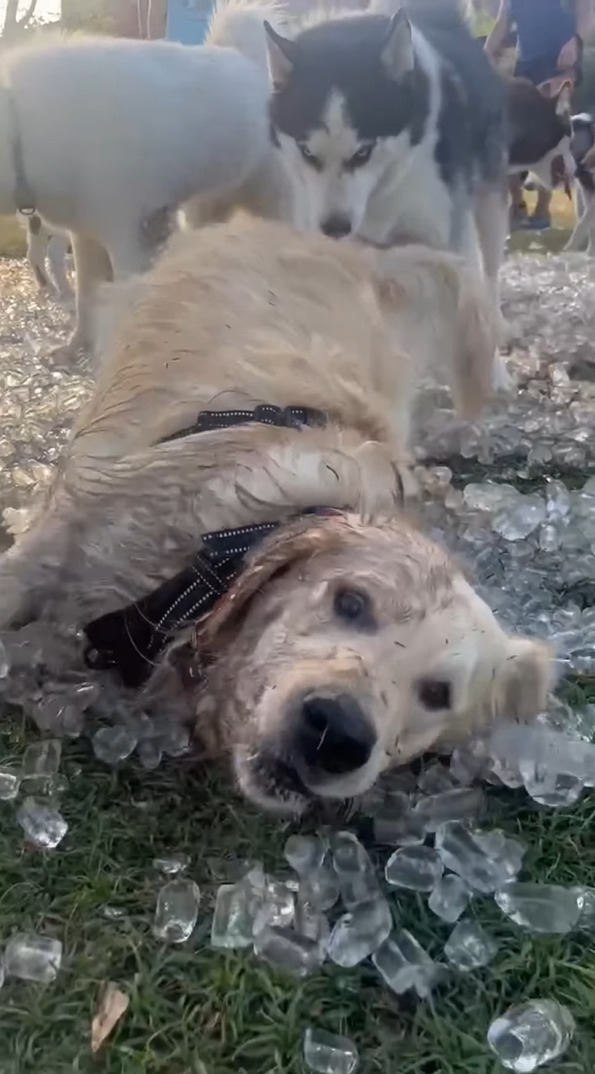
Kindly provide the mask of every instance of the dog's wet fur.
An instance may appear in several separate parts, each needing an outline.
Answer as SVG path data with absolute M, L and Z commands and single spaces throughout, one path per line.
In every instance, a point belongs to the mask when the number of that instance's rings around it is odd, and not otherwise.
M 506 635 L 452 558 L 406 519 L 400 498 L 414 391 L 436 346 L 451 350 L 454 376 L 479 393 L 489 387 L 495 335 L 489 300 L 456 257 L 418 247 L 379 251 L 259 222 L 242 221 L 176 237 L 148 275 L 112 288 L 103 362 L 95 391 L 77 420 L 58 476 L 41 511 L 0 560 L 0 626 L 74 616 L 79 625 L 140 598 L 193 561 L 203 533 L 267 521 L 280 525 L 250 556 L 229 591 L 194 630 L 181 632 L 151 678 L 143 702 L 188 718 L 207 752 L 228 757 L 242 792 L 267 810 L 301 813 L 314 799 L 347 798 L 369 789 L 381 772 L 485 725 L 497 715 L 526 720 L 542 709 L 552 676 L 548 645 Z M 162 440 L 192 425 L 198 411 L 253 407 L 264 402 L 278 406 L 308 406 L 326 415 L 326 425 L 292 428 L 250 424 Z M 336 509 L 326 517 L 304 513 L 313 506 Z

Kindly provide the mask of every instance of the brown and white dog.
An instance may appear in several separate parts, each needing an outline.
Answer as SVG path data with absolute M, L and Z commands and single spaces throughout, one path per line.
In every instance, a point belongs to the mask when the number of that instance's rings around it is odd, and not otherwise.
M 241 791 L 266 809 L 298 814 L 316 797 L 341 799 L 365 792 L 383 770 L 501 715 L 527 719 L 542 708 L 552 673 L 547 645 L 506 635 L 450 557 L 409 523 L 401 512 L 398 473 L 403 461 L 412 393 L 424 354 L 438 341 L 452 355 L 454 375 L 464 401 L 477 404 L 490 381 L 495 329 L 485 299 L 452 256 L 417 247 L 379 252 L 263 223 L 239 222 L 179 236 L 147 276 L 120 291 L 120 307 L 96 390 L 76 424 L 65 462 L 42 514 L 0 561 L 1 621 L 4 627 L 37 616 L 74 616 L 86 627 L 92 665 L 112 664 L 127 678 L 127 658 L 147 661 L 148 694 L 182 706 L 207 747 L 230 757 Z M 176 638 L 163 659 L 159 651 L 173 634 Z M 169 580 L 182 576 L 182 591 Z
M 510 77 L 506 79 L 508 114 L 509 173 L 532 172 L 546 189 L 564 187 L 570 195 L 570 186 L 573 180 L 576 166 L 572 150 L 572 125 L 571 120 L 572 84 L 563 78 L 546 82 L 538 87 L 526 79 Z

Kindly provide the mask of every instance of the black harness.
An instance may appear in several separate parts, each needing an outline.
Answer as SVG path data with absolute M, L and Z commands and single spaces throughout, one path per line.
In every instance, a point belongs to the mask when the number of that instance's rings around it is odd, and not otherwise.
M 84 628 L 87 644 L 85 655 L 86 665 L 96 670 L 115 670 L 126 687 L 138 688 L 148 676 L 157 658 L 172 637 L 182 628 L 193 624 L 215 605 L 241 571 L 246 553 L 278 527 L 282 522 L 265 522 L 203 535 L 200 549 L 190 565 L 140 600 L 95 619 Z M 252 410 L 206 411 L 200 413 L 195 424 L 157 442 L 164 443 L 196 433 L 255 423 L 291 428 L 326 425 L 326 417 L 322 412 L 305 407 L 281 407 L 261 405 Z M 312 508 L 304 513 L 329 513 L 328 509 Z

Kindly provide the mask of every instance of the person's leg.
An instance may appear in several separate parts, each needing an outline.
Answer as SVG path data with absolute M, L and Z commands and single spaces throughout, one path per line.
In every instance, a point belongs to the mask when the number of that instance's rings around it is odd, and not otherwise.
M 530 219 L 530 224 L 535 228 L 542 226 L 545 228 L 551 226 L 550 207 L 552 192 L 538 184 L 537 187 L 537 199 L 535 207 Z
M 522 175 L 510 175 L 508 187 L 510 196 L 510 226 L 511 230 L 516 230 L 525 226 L 528 218 L 527 207 L 524 197 L 524 188 Z

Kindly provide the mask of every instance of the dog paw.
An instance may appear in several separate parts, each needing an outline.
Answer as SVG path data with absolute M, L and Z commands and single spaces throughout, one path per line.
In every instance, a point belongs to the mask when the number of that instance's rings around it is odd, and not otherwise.
M 510 394 L 515 390 L 516 386 L 515 380 L 509 371 L 505 358 L 502 354 L 497 354 L 494 361 L 492 376 L 492 388 L 495 394 Z
M 50 350 L 49 356 L 53 362 L 73 362 L 84 356 L 88 353 L 88 346 L 82 341 L 76 337 L 73 337 L 64 343 L 58 345 Z

